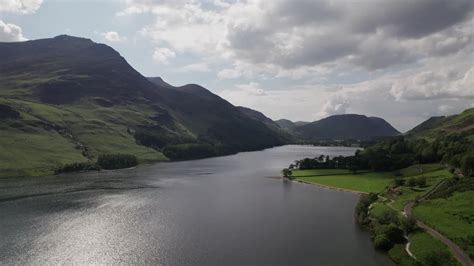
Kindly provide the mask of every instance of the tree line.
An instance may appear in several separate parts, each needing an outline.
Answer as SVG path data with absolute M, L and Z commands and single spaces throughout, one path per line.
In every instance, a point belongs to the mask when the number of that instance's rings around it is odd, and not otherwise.
M 298 160 L 289 166 L 289 170 L 296 169 L 347 169 L 353 172 L 362 170 L 383 171 L 394 171 L 419 163 L 442 163 L 454 169 L 459 169 L 464 176 L 474 176 L 474 144 L 462 136 L 454 134 L 446 137 L 435 139 L 432 143 L 422 139 L 410 139 L 402 136 L 384 140 L 366 148 L 365 150 L 357 150 L 354 156 L 340 156 L 332 157 L 325 155 L 321 155 L 317 157 Z
M 119 169 L 133 167 L 138 165 L 138 160 L 135 155 L 125 154 L 103 154 L 98 157 L 96 162 L 78 162 L 66 164 L 55 169 L 55 174 L 74 172 L 89 171 L 106 169 L 105 170 Z

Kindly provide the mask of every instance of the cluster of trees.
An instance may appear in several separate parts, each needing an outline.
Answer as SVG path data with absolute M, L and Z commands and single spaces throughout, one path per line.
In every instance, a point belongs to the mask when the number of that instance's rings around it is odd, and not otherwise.
M 377 194 L 373 193 L 371 193 L 367 195 L 365 194 L 360 197 L 355 209 L 356 213 L 356 218 L 357 222 L 361 225 L 367 225 L 371 222 L 370 221 L 368 213 L 370 205 L 375 202 L 378 198 Z
M 366 140 L 352 139 L 338 140 L 327 139 L 323 140 L 303 141 L 296 142 L 298 143 L 296 144 L 308 145 L 321 146 L 325 147 L 326 146 L 336 146 L 341 147 L 339 146 L 348 147 L 366 147 L 376 143 L 376 140 Z
M 105 154 L 99 156 L 97 161 L 97 165 L 98 165 L 103 169 L 109 170 L 112 169 L 117 169 L 133 167 L 138 165 L 138 160 L 136 156 L 128 154 Z
M 464 138 L 455 135 L 451 135 L 442 139 L 438 139 L 430 143 L 423 139 L 415 140 L 403 137 L 397 137 L 380 141 L 362 151 L 358 150 L 354 156 L 339 156 L 331 158 L 323 155 L 315 158 L 307 158 L 295 162 L 294 164 L 290 165 L 290 169 L 348 169 L 355 172 L 361 170 L 386 171 L 393 171 L 401 169 L 417 163 L 430 163 L 441 162 L 449 165 L 454 168 L 459 168 L 465 176 L 474 176 L 474 145 Z
M 384 211 L 383 213 L 372 219 L 369 216 L 369 209 L 372 203 L 376 201 L 378 197 L 377 194 L 372 193 L 370 194 L 361 196 L 356 207 L 356 219 L 359 224 L 369 227 L 373 234 L 374 245 L 378 249 L 386 251 L 392 248 L 395 244 L 404 243 L 406 240 L 404 235 L 414 231 L 416 228 L 416 221 L 412 218 L 406 218 L 397 214 L 395 211 L 391 210 Z
M 292 170 L 288 168 L 285 168 L 281 171 L 284 177 L 290 179 L 290 180 L 294 180 L 295 178 L 294 179 Z
M 55 174 L 66 173 L 72 172 L 91 171 L 96 170 L 100 170 L 100 167 L 96 164 L 98 163 L 88 162 L 78 162 L 74 163 L 66 164 L 56 169 L 55 170 Z
M 172 145 L 166 146 L 163 150 L 164 155 L 173 160 L 179 160 L 198 159 L 211 157 L 216 156 L 220 153 L 218 146 L 214 146 L 210 144 L 206 143 L 190 143 L 186 144 L 182 144 Z
M 412 177 L 408 178 L 408 180 L 405 179 L 400 177 L 395 178 L 394 183 L 396 188 L 397 187 L 401 186 L 416 187 L 425 187 L 427 183 L 427 178 L 424 176 L 421 176 L 417 177 Z
M 114 169 L 119 169 L 132 167 L 138 165 L 138 160 L 135 155 L 123 154 L 105 154 L 99 156 L 96 162 L 83 162 L 66 164 L 62 166 L 55 169 L 55 174 L 74 172 L 89 171 L 105 169 L 107 170 Z
M 416 220 L 412 217 L 408 218 L 397 213 L 396 211 L 389 209 L 376 216 L 374 215 L 369 217 L 370 207 L 378 198 L 377 194 L 371 193 L 370 194 L 361 196 L 356 207 L 356 218 L 358 223 L 370 229 L 375 247 L 382 251 L 388 251 L 396 244 L 401 244 L 406 242 L 405 236 L 417 230 Z M 453 265 L 450 255 L 447 251 L 438 251 L 424 254 L 417 259 L 421 265 Z M 457 183 L 462 181 L 462 185 L 466 185 L 466 182 L 470 182 L 470 184 L 474 184 L 474 181 L 466 181 L 467 179 L 458 179 Z

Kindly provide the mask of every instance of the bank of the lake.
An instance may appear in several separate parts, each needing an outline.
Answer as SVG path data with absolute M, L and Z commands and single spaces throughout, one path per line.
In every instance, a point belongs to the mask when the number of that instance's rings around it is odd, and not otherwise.
M 424 164 L 422 165 L 414 165 L 396 172 L 363 172 L 355 174 L 343 169 L 324 169 L 296 170 L 292 171 L 292 178 L 297 181 L 338 190 L 350 191 L 363 194 L 374 193 L 378 194 L 378 199 L 370 204 L 368 212 L 369 227 L 376 231 L 371 224 L 375 221 L 393 219 L 401 221 L 406 220 L 404 210 L 405 206 L 409 203 L 417 200 L 439 188 L 442 183 L 452 179 L 453 174 L 439 164 Z M 469 207 L 472 203 L 470 195 L 471 191 L 458 192 L 447 198 L 438 198 L 421 202 L 416 207 L 415 217 L 423 222 L 428 223 L 454 241 L 465 247 L 466 252 L 472 254 L 472 245 L 465 244 L 474 231 L 474 227 L 466 222 L 461 218 L 471 214 Z M 449 247 L 439 239 L 420 229 L 416 229 L 407 235 L 408 242 L 404 244 L 395 244 L 386 254 L 395 262 L 400 265 L 413 265 L 417 261 L 423 263 L 439 253 L 437 260 L 454 265 L 458 263 Z M 396 177 L 401 185 L 393 187 Z M 423 184 L 407 185 L 411 183 L 416 183 L 423 179 Z M 461 186 L 465 189 L 474 182 Z M 458 226 L 453 226 L 454 222 Z M 450 211 L 446 212 L 448 207 Z

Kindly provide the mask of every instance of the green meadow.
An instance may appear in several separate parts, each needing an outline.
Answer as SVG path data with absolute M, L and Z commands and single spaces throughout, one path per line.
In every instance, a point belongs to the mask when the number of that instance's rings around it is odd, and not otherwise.
M 375 192 L 374 193 L 380 192 L 392 182 L 394 175 L 390 172 L 369 172 L 354 174 L 346 170 L 338 169 L 319 169 L 317 170 L 299 170 L 293 171 L 293 176 L 295 180 L 307 183 L 320 185 L 344 189 L 365 193 Z
M 467 251 L 470 256 L 474 258 L 474 210 L 473 206 L 474 200 L 474 191 L 467 191 L 463 192 L 456 192 L 452 195 L 446 198 L 438 198 L 424 201 L 414 207 L 414 214 L 416 217 L 437 230 L 449 238 Z

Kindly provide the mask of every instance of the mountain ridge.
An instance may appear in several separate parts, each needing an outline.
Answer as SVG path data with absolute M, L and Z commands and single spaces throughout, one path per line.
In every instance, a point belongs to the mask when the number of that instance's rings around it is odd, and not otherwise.
M 335 115 L 324 118 L 323 119 L 306 124 L 294 127 L 295 134 L 303 139 L 308 140 L 335 139 L 341 140 L 348 139 L 361 139 L 365 140 L 377 137 L 395 136 L 401 133 L 383 119 L 376 117 L 368 117 L 364 115 L 354 114 L 343 114 L 341 115 Z
M 227 101 L 196 84 L 190 84 L 179 87 L 172 86 L 160 79 L 148 79 L 132 68 L 118 52 L 104 44 L 99 44 L 83 38 L 62 35 L 53 38 L 13 43 L 0 43 L 0 57 L 7 59 L 0 61 L 0 109 L 8 111 L 8 116 L 0 117 L 0 147 L 9 152 L 0 154 L 0 167 L 3 174 L 10 176 L 47 174 L 62 164 L 92 160 L 101 154 L 125 152 L 137 156 L 140 162 L 174 159 L 187 159 L 207 157 L 266 148 L 286 143 L 286 138 L 263 123 L 248 117 Z

